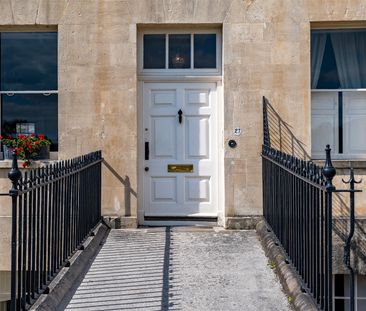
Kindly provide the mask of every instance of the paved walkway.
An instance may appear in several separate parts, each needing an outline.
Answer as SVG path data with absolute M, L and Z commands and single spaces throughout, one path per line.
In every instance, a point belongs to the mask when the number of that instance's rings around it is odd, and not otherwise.
M 219 231 L 188 228 L 154 228 L 134 230 L 112 230 L 100 252 L 65 310 L 136 310 L 229 311 L 233 310 L 254 311 L 290 310 L 286 298 L 274 273 L 268 266 L 268 262 L 254 231 Z

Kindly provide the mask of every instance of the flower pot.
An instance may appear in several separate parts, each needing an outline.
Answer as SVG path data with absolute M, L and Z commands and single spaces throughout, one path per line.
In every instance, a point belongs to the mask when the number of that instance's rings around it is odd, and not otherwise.
M 39 149 L 38 155 L 33 157 L 33 160 L 40 160 L 49 159 L 50 155 L 50 147 L 49 145 L 47 146 L 41 146 Z
M 12 147 L 8 147 L 10 146 L 3 145 L 3 150 L 4 160 L 11 160 L 12 158 L 13 150 L 15 149 Z

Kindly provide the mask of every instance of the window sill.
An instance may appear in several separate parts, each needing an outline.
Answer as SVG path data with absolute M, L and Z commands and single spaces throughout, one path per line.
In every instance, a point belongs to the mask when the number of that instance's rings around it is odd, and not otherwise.
M 50 152 L 50 159 L 38 160 L 32 160 L 31 163 L 30 169 L 42 167 L 44 167 L 49 164 L 52 164 L 58 162 L 58 152 Z M 0 159 L 0 169 L 10 169 L 12 166 L 12 160 L 10 160 Z M 19 168 L 22 168 L 22 165 L 24 161 L 18 160 L 18 164 Z M 1 156 L 2 158 L 2 153 Z
M 48 160 L 40 160 L 32 161 L 30 166 L 29 169 L 44 167 L 49 164 L 52 164 L 58 162 L 57 160 L 52 160 L 46 159 Z M 12 165 L 12 160 L 0 160 L 0 169 L 11 169 Z M 24 161 L 18 161 L 18 167 L 21 169 L 23 169 L 22 165 Z

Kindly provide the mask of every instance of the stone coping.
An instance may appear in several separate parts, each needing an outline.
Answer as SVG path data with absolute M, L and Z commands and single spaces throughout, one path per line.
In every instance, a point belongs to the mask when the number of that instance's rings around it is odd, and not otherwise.
M 366 160 L 338 160 L 332 159 L 332 163 L 335 168 L 338 169 L 348 169 L 351 167 L 353 167 L 355 169 L 366 169 Z M 325 160 L 313 160 L 314 163 L 318 165 L 323 166 Z
M 80 250 L 76 251 L 69 261 L 71 266 L 62 268 L 57 275 L 48 286 L 49 292 L 48 294 L 42 294 L 29 310 L 47 311 L 64 309 L 61 306 L 70 300 L 75 286 L 80 283 L 87 271 L 93 260 L 99 251 L 110 229 L 102 222 L 93 230 L 93 234 L 86 239 Z
M 42 167 L 48 166 L 47 165 L 59 162 L 58 160 L 40 160 L 32 161 L 30 167 L 26 169 L 23 168 L 22 165 L 24 161 L 20 161 L 19 159 L 18 164 L 18 166 L 20 170 L 27 170 Z M 5 169 L 10 170 L 12 166 L 12 160 L 0 160 L 0 169 Z
M 287 260 L 283 249 L 279 246 L 276 238 L 272 231 L 269 228 L 264 220 L 258 223 L 256 227 L 256 231 L 267 256 L 274 268 L 279 278 L 284 290 L 288 297 L 291 304 L 296 311 L 317 311 L 318 309 L 311 296 L 303 290 L 299 276 L 292 265 Z

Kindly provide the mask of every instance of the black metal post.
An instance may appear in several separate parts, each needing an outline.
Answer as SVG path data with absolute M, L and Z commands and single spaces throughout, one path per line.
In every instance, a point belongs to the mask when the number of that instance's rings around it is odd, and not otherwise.
M 351 244 L 355 229 L 355 184 L 361 183 L 363 181 L 356 181 L 354 175 L 354 171 L 352 167 L 350 170 L 350 177 L 349 181 L 342 181 L 350 185 L 350 230 L 344 248 L 344 263 L 348 269 L 350 273 L 350 311 L 355 311 L 355 284 L 354 271 L 352 267 L 350 258 L 351 254 Z
M 15 152 L 13 152 L 12 167 L 8 174 L 8 178 L 12 181 L 12 187 L 9 192 L 12 200 L 12 226 L 11 249 L 11 301 L 10 310 L 15 311 L 17 303 L 16 286 L 17 282 L 16 277 L 16 271 L 17 253 L 16 249 L 17 245 L 17 210 L 18 188 L 18 182 L 21 177 L 21 173 L 18 168 L 17 160 L 17 156 Z
M 336 174 L 336 170 L 333 166 L 331 160 L 331 150 L 330 145 L 327 145 L 325 150 L 326 152 L 326 160 L 325 165 L 323 170 L 323 174 L 326 180 L 326 185 L 325 183 L 326 191 L 326 243 L 327 247 L 326 262 L 327 266 L 326 273 L 326 293 L 325 310 L 333 311 L 333 291 L 332 280 L 333 276 L 332 261 L 332 193 L 336 190 L 332 182 L 333 179 Z

